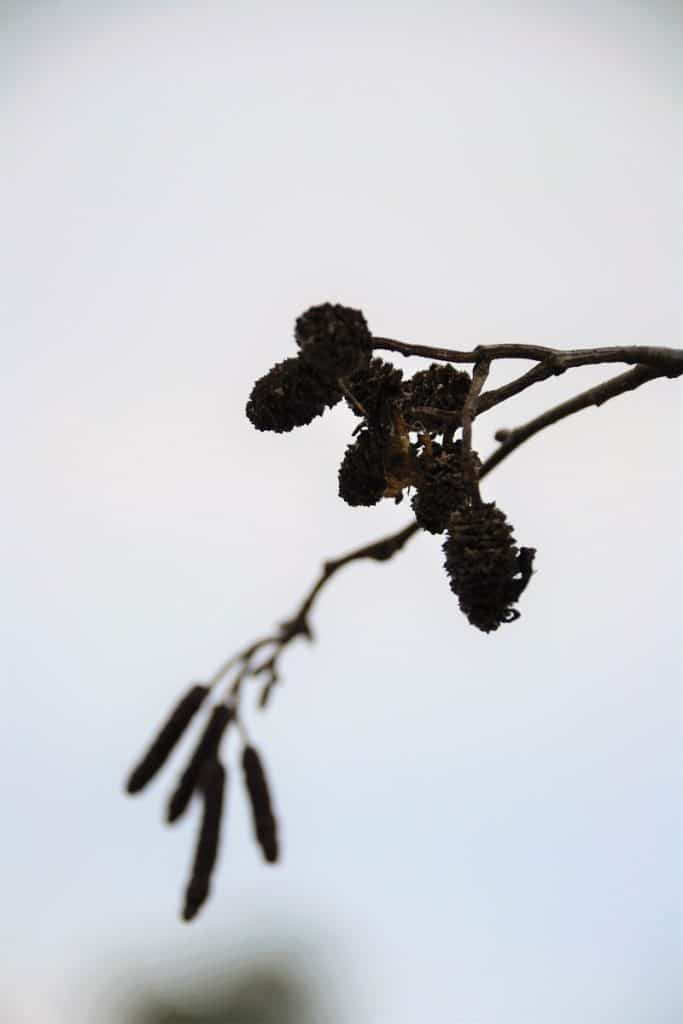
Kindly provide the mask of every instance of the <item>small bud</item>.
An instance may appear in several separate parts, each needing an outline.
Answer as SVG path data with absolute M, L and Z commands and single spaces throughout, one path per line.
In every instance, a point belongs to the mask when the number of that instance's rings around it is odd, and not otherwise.
M 126 789 L 129 794 L 134 794 L 142 790 L 163 766 L 193 718 L 209 691 L 209 687 L 202 685 L 194 685 L 178 703 L 141 760 L 129 776 Z
M 203 813 L 190 880 L 187 887 L 183 912 L 183 920 L 189 921 L 194 918 L 209 895 L 211 877 L 217 858 L 223 813 L 226 776 L 225 768 L 216 758 L 206 762 L 201 774 L 201 790 L 203 798 Z
M 447 538 L 442 548 L 446 557 L 445 565 L 452 591 L 458 596 L 460 607 L 472 625 L 487 633 L 496 630 L 501 624 L 519 619 L 519 612 L 510 606 L 516 602 L 531 576 L 534 549 L 523 548 L 518 552 L 513 535 L 513 531 L 504 514 L 493 502 L 475 507 L 467 507 L 454 513 L 449 519 Z
M 266 861 L 273 863 L 278 860 L 278 848 L 277 825 L 273 815 L 269 790 L 261 758 L 253 746 L 248 745 L 243 748 L 242 759 L 242 766 L 252 812 L 255 835 Z
M 351 506 L 371 506 L 377 504 L 383 496 L 387 483 L 383 460 L 384 454 L 384 444 L 381 435 L 368 429 L 363 429 L 354 443 L 348 446 L 339 470 L 339 496 Z
M 372 351 L 372 338 L 366 321 L 361 311 L 337 304 L 326 303 L 309 309 L 296 320 L 295 337 L 301 351 L 302 358 L 327 379 L 333 381 L 351 376 L 369 363 Z
M 219 704 L 214 707 L 211 716 L 195 750 L 172 795 L 167 808 L 167 822 L 172 823 L 180 817 L 187 807 L 193 794 L 198 787 L 204 765 L 216 756 L 222 736 L 234 716 L 234 709 L 225 704 Z
M 246 407 L 246 416 L 259 431 L 290 432 L 294 427 L 306 425 L 324 412 L 326 408 L 334 406 L 341 399 L 341 392 L 327 382 L 300 358 L 294 357 L 277 364 L 255 383 Z

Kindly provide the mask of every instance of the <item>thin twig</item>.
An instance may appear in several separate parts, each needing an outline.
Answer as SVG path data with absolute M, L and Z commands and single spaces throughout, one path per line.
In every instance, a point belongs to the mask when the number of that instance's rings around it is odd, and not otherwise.
M 373 336 L 372 343 L 374 349 L 394 351 L 406 356 L 415 356 L 457 363 L 475 363 L 485 358 L 491 361 L 497 359 L 525 359 L 543 362 L 557 362 L 565 369 L 577 366 L 616 362 L 651 365 L 666 371 L 665 375 L 674 377 L 683 374 L 683 350 L 666 347 L 644 346 L 623 346 L 562 350 L 541 346 L 517 344 L 480 345 L 469 351 L 417 345 L 386 338 Z
M 668 375 L 649 366 L 636 366 L 635 368 L 608 380 L 581 393 L 551 409 L 525 424 L 512 430 L 499 430 L 495 438 L 501 442 L 501 447 L 485 461 L 480 472 L 480 477 L 489 472 L 525 441 L 543 429 L 575 413 L 592 406 L 600 406 L 610 399 L 635 389 L 644 383 Z
M 482 413 L 488 410 L 537 383 L 544 381 L 550 377 L 562 374 L 568 367 L 564 365 L 561 359 L 553 356 L 539 363 L 531 369 L 513 380 L 507 384 L 495 389 L 488 391 L 481 395 L 478 405 L 478 413 Z
M 208 685 L 213 686 L 222 680 L 232 669 L 236 670 L 235 678 L 229 690 L 229 697 L 236 704 L 238 700 L 243 680 L 267 672 L 269 677 L 262 691 L 259 704 L 264 707 L 278 678 L 277 665 L 283 651 L 296 637 L 303 636 L 312 641 L 313 635 L 308 619 L 309 613 L 319 593 L 332 576 L 347 564 L 365 558 L 384 562 L 402 548 L 419 529 L 417 522 L 412 522 L 397 532 L 365 545 L 335 559 L 325 562 L 321 572 L 293 616 L 280 625 L 278 634 L 264 637 L 252 643 L 226 661 L 209 681 Z M 266 660 L 256 665 L 252 664 L 255 655 L 270 644 L 274 649 Z
M 465 480 L 474 505 L 479 506 L 481 502 L 478 486 L 476 470 L 472 454 L 472 422 L 477 413 L 478 400 L 482 389 L 489 373 L 490 363 L 485 357 L 476 363 L 473 371 L 472 380 L 462 411 L 462 444 Z

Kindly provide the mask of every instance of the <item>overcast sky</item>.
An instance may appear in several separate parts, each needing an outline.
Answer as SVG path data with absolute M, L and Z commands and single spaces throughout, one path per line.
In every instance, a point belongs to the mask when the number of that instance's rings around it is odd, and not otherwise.
M 0 719 L 3 893 L 0 1011 L 21 1024 L 105 1023 L 107 995 L 140 981 L 179 985 L 205 967 L 227 975 L 248 958 L 284 946 L 298 951 L 329 997 L 329 1022 L 496 1024 L 673 1024 L 683 1016 L 682 501 L 680 382 L 662 380 L 554 427 L 519 450 L 486 480 L 483 494 L 506 510 L 520 543 L 537 548 L 537 572 L 521 602 L 522 620 L 487 636 L 468 627 L 442 573 L 440 539 L 422 534 L 393 562 L 350 566 L 333 581 L 315 610 L 316 645 L 293 645 L 269 710 L 246 715 L 271 772 L 284 838 L 284 864 L 274 869 L 260 863 L 237 787 L 211 903 L 190 928 L 177 920 L 196 824 L 165 830 L 160 814 L 174 771 L 134 802 L 122 796 L 123 778 L 157 723 L 190 681 L 210 675 L 225 656 L 291 614 L 322 561 L 406 523 L 409 507 L 348 508 L 336 496 L 338 464 L 356 421 L 343 407 L 289 436 L 258 434 L 243 416 L 252 381 L 293 352 L 293 319 L 311 304 L 330 300 L 363 309 L 374 334 L 457 347 L 516 341 L 561 347 L 681 343 L 680 5 L 672 2 L 452 4 L 30 3 L 4 4 L 0 73 L 2 114 L 2 588 L 3 712 Z M 531 390 L 476 422 L 474 442 L 483 458 L 495 448 L 493 435 L 621 369 L 582 369 Z M 494 384 L 521 368 L 508 362 L 495 366 Z M 408 373 L 427 364 L 396 359 Z

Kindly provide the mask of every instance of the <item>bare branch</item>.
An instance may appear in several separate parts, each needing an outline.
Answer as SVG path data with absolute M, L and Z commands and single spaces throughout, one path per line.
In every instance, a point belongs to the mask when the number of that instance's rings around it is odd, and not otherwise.
M 216 672 L 207 685 L 214 687 L 226 677 L 232 669 L 236 673 L 230 689 L 230 696 L 235 702 L 239 699 L 242 683 L 247 678 L 267 674 L 267 679 L 262 691 L 260 701 L 261 706 L 265 705 L 278 678 L 278 662 L 285 648 L 299 635 L 312 641 L 313 635 L 308 618 L 311 609 L 319 593 L 331 577 L 347 564 L 366 558 L 378 561 L 386 561 L 399 551 L 419 529 L 417 522 L 412 522 L 397 532 L 363 546 L 337 558 L 324 563 L 321 573 L 308 592 L 292 618 L 281 624 L 277 634 L 266 636 L 252 643 L 227 660 Z M 273 649 L 264 661 L 254 665 L 255 656 L 269 646 Z
M 539 363 L 531 369 L 507 384 L 484 393 L 480 398 L 478 405 L 478 412 L 481 413 L 520 393 L 527 388 L 552 376 L 564 373 L 567 368 L 559 358 L 549 357 L 543 362 Z
M 547 427 L 575 413 L 592 406 L 600 406 L 612 398 L 638 388 L 641 384 L 668 375 L 649 366 L 636 366 L 635 368 L 587 390 L 551 409 L 525 424 L 512 430 L 499 430 L 495 438 L 501 442 L 501 447 L 483 463 L 480 477 L 489 472 L 526 440 Z
M 472 422 L 477 413 L 479 396 L 489 373 L 490 363 L 485 358 L 476 363 L 472 377 L 472 382 L 462 410 L 462 441 L 465 477 L 469 492 L 475 505 L 481 504 L 471 444 L 472 436 Z
M 559 372 L 570 367 L 615 362 L 630 364 L 647 364 L 665 371 L 664 375 L 674 377 L 683 374 L 683 350 L 666 347 L 644 346 L 621 346 L 567 350 L 563 351 L 543 346 L 516 344 L 481 345 L 469 351 L 419 345 L 373 336 L 373 348 L 397 352 L 405 356 L 414 356 L 456 363 L 475 363 L 483 359 L 527 359 L 555 365 L 561 365 L 562 369 L 552 371 Z

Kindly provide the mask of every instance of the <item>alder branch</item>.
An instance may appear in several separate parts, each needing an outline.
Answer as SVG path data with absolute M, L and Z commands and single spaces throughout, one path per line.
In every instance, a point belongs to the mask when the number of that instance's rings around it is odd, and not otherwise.
M 256 837 L 267 863 L 278 859 L 277 827 L 263 765 L 247 734 L 238 705 L 245 680 L 261 681 L 260 706 L 264 706 L 278 680 L 280 659 L 290 643 L 299 636 L 313 641 L 310 615 L 325 585 L 345 566 L 362 559 L 387 561 L 421 530 L 445 536 L 443 551 L 449 585 L 469 623 L 486 634 L 520 617 L 515 606 L 533 574 L 535 549 L 517 545 L 510 522 L 495 502 L 482 502 L 478 483 L 521 444 L 550 425 L 590 406 L 598 406 L 651 380 L 683 375 L 683 351 L 645 346 L 560 350 L 540 346 L 507 344 L 476 347 L 469 352 L 427 347 L 372 336 L 362 312 L 329 302 L 309 309 L 298 318 L 294 329 L 299 355 L 283 360 L 256 381 L 244 411 L 255 428 L 282 433 L 307 424 L 344 397 L 362 421 L 339 469 L 339 496 L 350 505 L 372 506 L 388 496 L 400 500 L 407 488 L 415 488 L 411 500 L 415 519 L 398 531 L 325 562 L 292 616 L 224 662 L 207 684 L 195 684 L 179 702 L 126 783 L 128 793 L 138 793 L 160 769 L 211 689 L 224 686 L 169 804 L 168 821 L 177 820 L 195 791 L 203 797 L 204 812 L 183 914 L 185 921 L 194 917 L 207 896 L 218 847 L 226 773 L 219 759 L 219 743 L 231 721 L 241 736 L 243 773 L 252 810 Z M 529 388 L 572 367 L 621 362 L 634 367 L 552 408 L 515 429 L 496 432 L 499 447 L 482 466 L 472 447 L 473 424 L 477 416 Z M 371 356 L 374 348 L 446 362 L 474 364 L 471 374 L 450 366 L 433 366 L 404 382 L 401 370 Z M 500 388 L 483 391 L 493 359 L 527 359 L 536 364 Z M 462 440 L 453 441 L 457 429 L 462 428 Z
M 581 362 L 571 358 L 571 353 L 555 353 L 524 374 L 503 386 L 485 393 L 479 398 L 478 411 L 483 412 L 520 393 L 527 388 L 552 376 L 560 375 L 568 369 L 581 365 L 589 365 L 589 361 Z M 646 366 L 657 370 L 655 376 L 673 378 L 683 374 L 683 350 L 648 350 L 669 353 L 660 360 L 609 359 L 596 361 L 601 362 L 621 361 L 630 363 L 636 362 L 638 366 Z M 654 377 L 648 376 L 639 382 L 642 383 Z M 639 347 L 634 347 L 631 352 L 639 351 Z M 597 349 L 593 352 L 609 351 Z
M 265 706 L 278 679 L 278 661 L 285 647 L 299 635 L 312 641 L 314 637 L 309 620 L 309 613 L 319 593 L 332 576 L 347 564 L 366 558 L 377 561 L 386 561 L 402 548 L 419 529 L 417 522 L 412 522 L 395 533 L 384 537 L 324 563 L 320 574 L 291 618 L 280 625 L 278 633 L 260 638 L 233 656 L 223 664 L 208 682 L 208 687 L 214 687 L 225 678 L 232 669 L 236 669 L 236 674 L 230 689 L 230 697 L 234 700 L 238 698 L 244 678 L 267 674 L 267 679 L 259 699 L 260 706 Z M 259 664 L 253 664 L 255 656 L 269 646 L 272 650 L 266 659 Z
M 495 389 L 488 391 L 481 395 L 478 405 L 478 413 L 485 412 L 506 400 L 520 393 L 526 389 L 551 377 L 560 375 L 568 368 L 555 357 L 549 357 L 544 361 L 539 363 L 528 371 L 507 384 Z
M 651 380 L 683 374 L 683 351 L 642 347 L 580 350 L 565 352 L 534 346 L 512 345 L 482 346 L 469 353 L 407 345 L 380 339 L 372 339 L 375 347 L 392 347 L 395 351 L 463 362 L 475 362 L 472 384 L 462 412 L 451 414 L 428 408 L 414 410 L 463 427 L 464 454 L 471 451 L 472 421 L 479 415 L 529 387 L 574 366 L 603 362 L 635 362 L 637 356 L 647 355 L 649 361 L 592 388 L 545 412 L 528 423 L 513 430 L 497 432 L 496 438 L 502 445 L 484 463 L 471 485 L 473 500 L 478 498 L 478 482 L 526 440 L 559 420 L 591 406 L 598 406 Z M 399 531 L 324 563 L 322 570 L 292 617 L 281 624 L 276 633 L 261 638 L 244 648 L 225 662 L 207 683 L 213 688 L 233 671 L 228 697 L 237 702 L 245 678 L 266 677 L 259 702 L 264 707 L 278 679 L 278 664 L 284 649 L 298 636 L 313 640 L 309 618 L 311 610 L 321 590 L 340 569 L 352 562 L 366 558 L 378 561 L 386 561 L 400 550 L 420 529 L 414 520 Z M 543 360 L 530 370 L 503 387 L 481 393 L 490 367 L 490 360 L 496 358 L 539 358 Z
M 477 414 L 479 397 L 488 375 L 490 367 L 489 359 L 482 359 L 475 364 L 471 385 L 462 410 L 462 441 L 465 476 L 468 490 L 475 505 L 481 505 L 475 461 L 472 454 L 472 423 Z
M 525 424 L 512 430 L 500 429 L 494 437 L 501 442 L 500 448 L 489 457 L 483 464 L 480 477 L 489 472 L 525 441 L 547 427 L 575 413 L 592 406 L 599 406 L 611 399 L 635 389 L 644 383 L 668 375 L 649 366 L 636 366 L 635 368 L 595 386 L 552 408 Z
M 666 347 L 644 346 L 622 346 L 564 350 L 541 346 L 514 344 L 480 345 L 469 351 L 418 345 L 381 337 L 372 336 L 372 348 L 393 351 L 406 356 L 416 355 L 420 357 L 455 363 L 475 363 L 484 359 L 491 361 L 498 359 L 528 359 L 561 366 L 560 372 L 570 367 L 615 362 L 631 364 L 647 364 L 666 370 L 666 375 L 674 377 L 683 374 L 683 350 Z
M 480 395 L 477 404 L 478 416 L 530 387 L 551 377 L 563 374 L 567 369 L 589 364 L 569 361 L 564 358 L 564 354 L 550 350 L 551 354 L 543 361 L 510 382 L 498 388 L 487 391 Z M 664 349 L 651 351 L 666 352 L 682 358 L 678 359 L 663 358 L 661 364 L 644 362 L 637 365 L 648 365 L 658 370 L 655 376 L 673 378 L 683 375 L 683 350 Z M 437 423 L 448 423 L 455 427 L 460 426 L 461 414 L 425 407 L 415 408 L 414 413 L 419 415 L 427 421 L 431 420 Z M 596 352 L 606 350 L 592 350 Z

